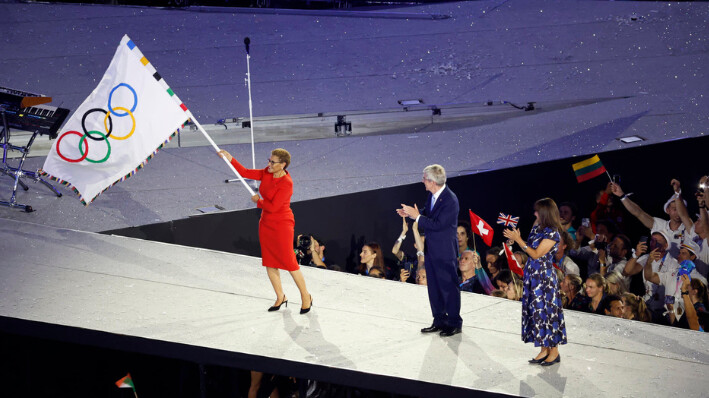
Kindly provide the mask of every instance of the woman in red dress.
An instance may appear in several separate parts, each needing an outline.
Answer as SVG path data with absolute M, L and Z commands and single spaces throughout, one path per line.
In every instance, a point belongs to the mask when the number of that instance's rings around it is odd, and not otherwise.
M 262 181 L 259 190 L 263 198 L 256 194 L 251 198 L 262 211 L 259 226 L 259 238 L 262 254 L 262 263 L 267 269 L 268 276 L 277 296 L 276 302 L 267 311 L 278 311 L 282 305 L 288 301 L 283 291 L 280 276 L 279 269 L 289 271 L 300 291 L 302 305 L 299 313 L 304 314 L 309 312 L 312 306 L 312 298 L 307 289 L 303 275 L 299 268 L 293 249 L 294 231 L 295 222 L 293 213 L 290 207 L 290 201 L 293 191 L 293 182 L 289 174 L 286 170 L 290 163 L 290 153 L 284 149 L 279 148 L 273 150 L 268 161 L 268 167 L 264 169 L 247 169 L 243 166 L 226 151 L 222 150 L 217 153 L 232 164 L 241 176 L 245 178 Z

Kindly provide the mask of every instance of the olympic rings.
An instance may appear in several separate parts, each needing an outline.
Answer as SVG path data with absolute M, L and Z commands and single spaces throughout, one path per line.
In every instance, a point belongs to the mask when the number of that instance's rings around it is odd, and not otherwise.
M 113 126 L 112 121 L 108 112 L 100 108 L 93 108 L 88 111 L 83 115 L 82 120 L 82 127 L 84 134 L 89 136 L 92 140 L 99 141 L 102 139 L 92 137 L 90 134 L 88 134 L 85 122 L 88 115 L 94 112 L 102 112 L 106 114 L 106 118 L 104 120 L 104 125 L 108 133 L 104 136 L 104 140 L 111 135 Z M 110 129 L 106 124 L 106 120 L 110 121 Z
M 107 161 L 111 154 L 111 146 L 108 137 L 112 138 L 116 140 L 125 140 L 131 137 L 135 133 L 136 127 L 136 121 L 133 113 L 137 107 L 138 101 L 136 90 L 127 83 L 120 83 L 110 91 L 108 99 L 108 111 L 100 108 L 94 108 L 90 109 L 84 113 L 81 122 L 83 134 L 77 131 L 72 130 L 64 132 L 57 141 L 56 146 L 56 150 L 59 157 L 63 160 L 72 163 L 77 163 L 85 160 L 91 163 L 102 163 Z M 71 159 L 63 155 L 60 150 L 60 143 L 65 136 L 71 134 L 80 136 L 78 147 L 81 156 L 75 159 Z M 133 94 L 134 103 L 131 109 L 119 106 L 112 107 L 112 97 L 115 91 L 122 86 L 128 88 Z M 129 133 L 120 137 L 112 135 L 113 123 L 111 115 L 119 117 L 130 116 L 132 123 L 132 127 Z M 87 137 L 94 141 L 105 141 L 107 146 L 106 156 L 101 160 L 88 159 L 89 146 Z M 87 117 L 94 112 L 103 112 L 105 115 L 103 123 L 106 133 L 96 130 L 88 130 L 86 124 Z M 123 111 L 121 114 L 115 111 Z M 100 138 L 95 137 L 100 135 Z
M 79 148 L 80 152 L 86 161 L 93 163 L 102 163 L 106 161 L 110 157 L 111 151 L 111 147 L 106 135 L 98 131 L 90 131 L 86 133 L 88 134 L 82 136 L 79 143 Z M 92 138 L 90 133 L 96 133 L 102 136 L 107 145 L 107 150 L 106 155 L 103 159 L 99 160 L 94 160 L 87 157 L 88 153 L 88 149 L 85 154 L 81 147 L 81 143 L 86 142 L 86 137 Z
M 116 140 L 124 140 L 132 136 L 135 131 L 136 124 L 135 119 L 132 112 L 126 108 L 122 107 L 116 107 L 111 110 L 122 110 L 128 113 L 125 113 L 130 116 L 132 121 L 132 128 L 128 134 L 124 136 L 120 137 L 114 135 L 110 137 Z M 106 116 L 104 120 L 104 126 L 109 117 L 109 113 L 106 113 Z M 116 112 L 112 112 L 110 113 L 114 113 Z
M 108 107 L 111 113 L 116 116 L 123 117 L 129 114 L 127 113 L 119 114 L 113 111 L 113 110 L 118 108 L 112 107 L 111 103 L 113 94 L 118 88 L 122 86 L 126 87 L 133 93 L 134 101 L 133 107 L 130 110 L 130 112 L 134 112 L 137 106 L 138 101 L 137 94 L 133 88 L 129 85 L 125 83 L 120 83 L 110 91 L 108 102 Z M 124 109 L 126 108 L 121 108 Z
M 81 143 L 79 146 L 82 156 L 77 159 L 70 159 L 62 155 L 60 151 L 60 142 L 66 135 L 73 134 L 80 136 L 83 140 L 83 135 L 77 131 L 68 131 L 61 135 L 57 141 L 56 146 L 56 150 L 59 157 L 64 160 L 71 163 L 76 163 L 80 162 L 85 159 L 88 155 L 88 142 L 84 140 L 85 148 L 86 146 L 85 153 L 81 149 Z

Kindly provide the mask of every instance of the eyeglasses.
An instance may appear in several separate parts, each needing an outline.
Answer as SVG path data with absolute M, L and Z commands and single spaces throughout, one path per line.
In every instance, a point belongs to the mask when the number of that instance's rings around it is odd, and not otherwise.
M 280 163 L 285 163 L 282 161 L 273 161 L 270 159 L 266 160 L 268 161 L 269 165 L 274 165 Z

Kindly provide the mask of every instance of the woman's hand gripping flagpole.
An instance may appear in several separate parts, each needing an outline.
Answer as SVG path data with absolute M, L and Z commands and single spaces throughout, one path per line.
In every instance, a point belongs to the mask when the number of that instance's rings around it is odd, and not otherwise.
M 188 111 L 188 116 L 192 121 L 197 126 L 200 131 L 218 153 L 220 149 L 206 132 L 196 119 L 192 114 L 191 111 Z M 229 160 L 222 156 L 220 156 L 239 179 L 250 193 L 253 198 L 256 194 L 234 167 Z

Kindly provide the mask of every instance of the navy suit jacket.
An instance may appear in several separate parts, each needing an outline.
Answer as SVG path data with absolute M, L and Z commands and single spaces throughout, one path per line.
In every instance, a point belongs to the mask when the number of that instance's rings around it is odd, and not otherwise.
M 428 257 L 426 264 L 430 261 L 434 262 L 443 261 L 457 260 L 458 254 L 457 229 L 459 209 L 459 203 L 457 197 L 447 185 L 438 198 L 432 210 L 429 209 L 433 194 L 429 193 L 425 208 L 420 212 L 421 216 L 417 224 L 425 231 L 425 245 L 427 250 L 426 257 Z

